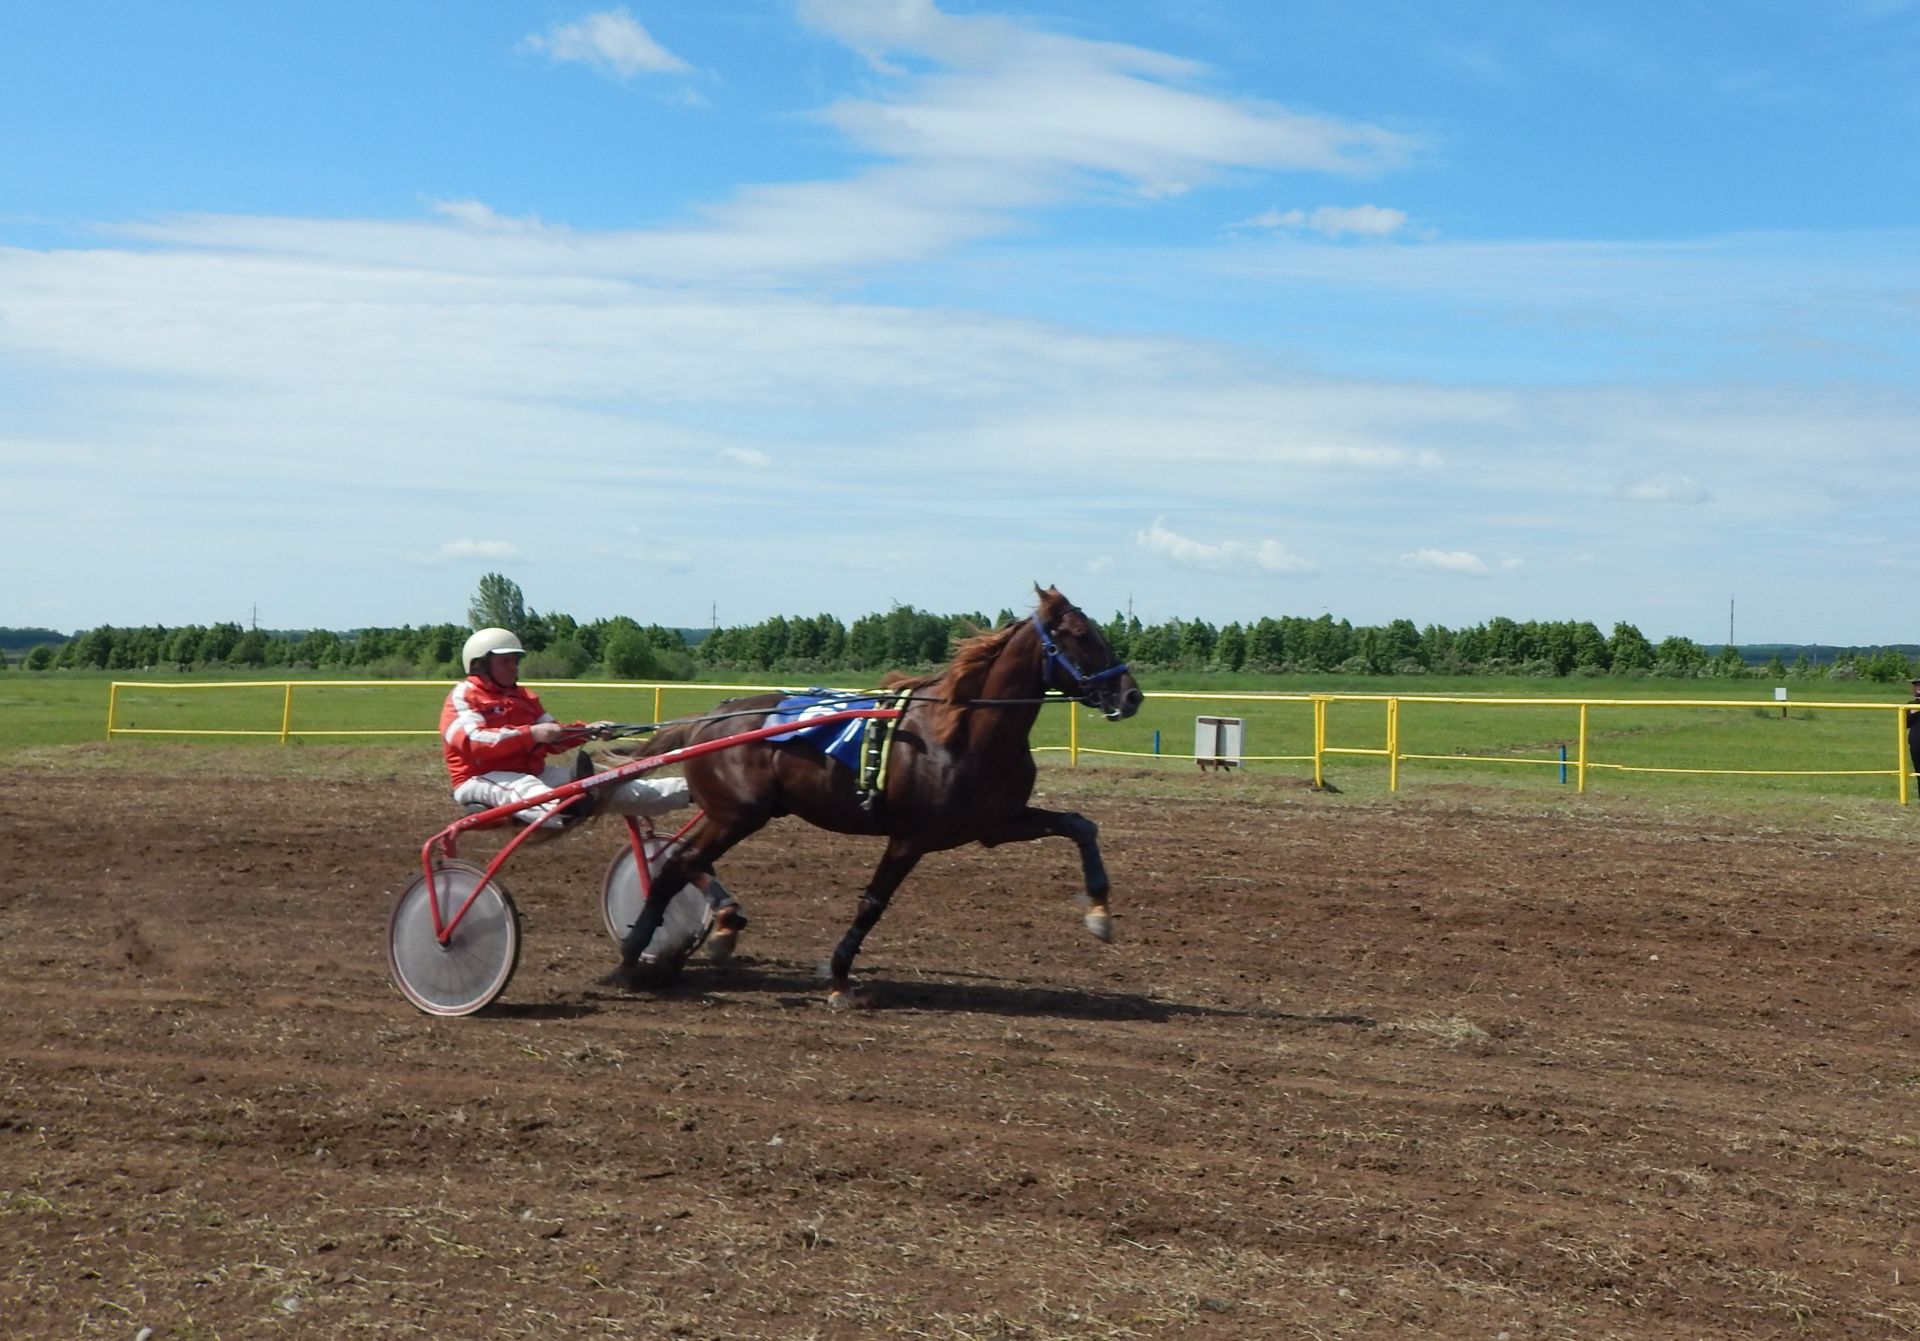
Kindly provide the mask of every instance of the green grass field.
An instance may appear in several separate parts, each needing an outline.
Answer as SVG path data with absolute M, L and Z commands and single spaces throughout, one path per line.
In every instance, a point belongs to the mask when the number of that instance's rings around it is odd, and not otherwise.
M 1895 769 L 1905 760 L 1898 687 L 1861 684 L 1795 685 L 1784 715 L 1763 681 L 1478 678 L 1202 677 L 1148 678 L 1146 707 L 1125 723 L 1107 723 L 1088 709 L 1045 708 L 1033 740 L 1056 763 L 1069 745 L 1070 715 L 1076 719 L 1082 766 L 1120 765 L 1192 770 L 1195 718 L 1201 714 L 1241 718 L 1250 769 L 1311 778 L 1314 726 L 1312 695 L 1399 695 L 1400 788 L 1469 777 L 1529 788 L 1573 790 L 1581 700 L 1626 700 L 1588 708 L 1589 791 L 1745 794 L 1760 791 L 1898 799 Z M 9 672 L 0 681 L 0 754 L 106 740 L 110 684 L 124 680 L 114 705 L 115 754 L 164 741 L 279 749 L 288 696 L 281 683 L 246 685 L 241 677 Z M 295 676 L 290 719 L 292 741 L 387 751 L 429 751 L 445 683 L 399 680 L 346 686 Z M 540 691 L 556 717 L 646 722 L 704 711 L 744 686 L 691 683 L 660 687 L 555 682 Z M 1384 700 L 1350 698 L 1327 705 L 1325 775 L 1343 789 L 1385 789 L 1385 755 L 1340 752 L 1386 750 L 1389 708 Z M 1660 700 L 1725 702 L 1727 707 L 1661 706 Z M 1569 758 L 1563 784 L 1559 759 L 1563 746 Z M 1496 699 L 1538 699 L 1541 703 L 1498 703 Z M 1702 773 L 1622 770 L 1721 770 Z
M 1400 695 L 1400 789 L 1464 776 L 1557 790 L 1575 783 L 1581 699 L 1612 699 L 1588 708 L 1589 790 L 1695 790 L 1898 797 L 1894 771 L 1905 757 L 1898 692 L 1881 685 L 1794 687 L 1785 711 L 1772 700 L 1772 686 L 1756 680 L 1562 680 L 1236 676 L 1148 679 L 1146 707 L 1128 722 L 1107 722 L 1086 709 L 1045 708 L 1032 740 L 1056 762 L 1069 747 L 1069 715 L 1075 718 L 1082 765 L 1190 768 L 1196 716 L 1242 718 L 1248 768 L 1310 778 L 1314 707 L 1307 695 Z M 292 679 L 292 714 L 283 684 L 244 684 L 241 677 L 9 672 L 0 681 L 0 754 L 107 740 L 110 684 L 122 680 L 113 709 L 115 752 L 163 742 L 280 747 L 285 723 L 292 743 L 345 745 L 378 751 L 429 751 L 446 685 L 431 679 L 333 685 L 319 676 Z M 746 686 L 550 684 L 540 690 L 555 717 L 649 722 L 703 711 Z M 1343 788 L 1386 787 L 1388 706 L 1382 697 L 1344 697 L 1328 704 L 1325 776 Z M 1662 699 L 1727 702 L 1726 707 L 1667 707 Z M 1567 780 L 1561 780 L 1561 748 L 1567 751 Z

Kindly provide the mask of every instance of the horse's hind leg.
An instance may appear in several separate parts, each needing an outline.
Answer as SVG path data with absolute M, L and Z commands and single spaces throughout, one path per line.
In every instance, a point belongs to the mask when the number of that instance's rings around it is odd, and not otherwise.
M 1110 880 L 1097 843 L 1098 827 L 1094 822 L 1075 812 L 1057 812 L 1028 806 L 1017 818 L 981 837 L 979 842 L 988 847 L 1051 836 L 1067 837 L 1075 843 L 1080 853 L 1087 906 L 1084 921 L 1088 930 L 1102 941 L 1111 941 L 1113 933 L 1112 918 L 1109 910 Z
M 850 980 L 851 966 L 866 936 L 884 914 L 893 894 L 915 866 L 922 854 L 918 845 L 907 839 L 896 837 L 890 840 L 881 860 L 860 900 L 854 921 L 834 950 L 830 960 L 829 1005 L 838 1008 L 856 1003 Z

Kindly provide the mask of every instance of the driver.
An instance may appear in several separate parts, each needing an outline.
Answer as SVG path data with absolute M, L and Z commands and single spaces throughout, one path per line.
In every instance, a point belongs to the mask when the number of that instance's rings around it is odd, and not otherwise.
M 582 751 L 572 767 L 547 762 L 551 756 L 567 752 L 610 726 L 609 722 L 559 724 L 545 709 L 536 695 L 519 685 L 519 666 L 524 650 L 516 635 L 503 628 L 482 628 L 466 640 L 461 657 L 467 676 L 447 695 L 439 724 L 455 803 L 489 808 L 531 798 L 594 773 L 591 759 Z M 515 814 L 516 820 L 558 828 L 602 810 L 612 813 L 652 816 L 691 804 L 684 778 L 633 778 L 608 792 L 590 791 L 557 814 L 555 805 L 534 805 Z
M 490 808 L 535 797 L 595 773 L 591 757 L 582 749 L 571 766 L 546 762 L 612 726 L 607 722 L 560 724 L 544 708 L 537 695 L 519 685 L 520 660 L 525 651 L 515 633 L 500 627 L 478 629 L 463 645 L 461 660 L 467 676 L 452 688 L 443 706 L 439 727 L 455 803 Z M 562 810 L 552 803 L 527 807 L 513 816 L 520 822 L 558 829 L 579 822 L 598 812 L 652 817 L 693 803 L 687 782 L 683 777 L 634 777 L 610 788 L 590 789 Z M 718 959 L 728 955 L 747 918 L 722 883 L 702 870 L 689 878 L 715 912 L 709 954 Z

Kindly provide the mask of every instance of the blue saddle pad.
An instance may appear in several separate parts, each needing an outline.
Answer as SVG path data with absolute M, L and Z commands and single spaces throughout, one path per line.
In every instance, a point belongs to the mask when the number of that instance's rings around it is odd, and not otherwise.
M 876 708 L 878 704 L 876 699 L 823 691 L 786 697 L 765 719 L 764 725 L 775 726 L 791 722 L 797 729 L 768 738 L 776 742 L 801 741 L 857 772 L 861 765 L 860 751 L 865 732 L 873 719 L 862 718 L 810 727 L 803 725 L 808 719 L 845 711 Z

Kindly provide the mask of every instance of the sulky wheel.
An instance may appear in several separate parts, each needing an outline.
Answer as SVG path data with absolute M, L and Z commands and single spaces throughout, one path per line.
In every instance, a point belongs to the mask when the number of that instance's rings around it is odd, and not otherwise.
M 388 961 L 393 982 L 407 999 L 424 1012 L 440 1016 L 461 1016 L 483 1009 L 503 991 L 516 969 L 520 945 L 519 918 L 511 897 L 499 882 L 486 880 L 484 871 L 463 862 L 440 862 L 434 871 L 442 923 L 452 919 L 477 888 L 479 892 L 444 946 L 437 938 L 427 878 L 416 879 L 394 902 L 388 928 Z
M 631 844 L 622 847 L 609 866 L 603 881 L 601 910 L 607 931 L 614 940 L 621 941 L 640 915 L 645 896 L 638 874 Z M 669 840 L 649 834 L 641 840 L 646 854 L 650 885 L 652 876 L 657 874 L 671 845 Z
M 731 905 L 731 897 L 705 892 L 688 883 L 667 904 L 662 923 L 641 953 L 637 976 L 642 985 L 652 988 L 664 987 L 676 978 L 689 957 L 708 940 L 723 898 Z M 602 910 L 607 930 L 618 942 L 623 940 L 640 915 L 645 899 L 630 845 L 622 849 L 609 866 L 603 885 Z M 649 885 L 663 862 L 671 843 L 651 836 L 642 841 L 648 857 Z

